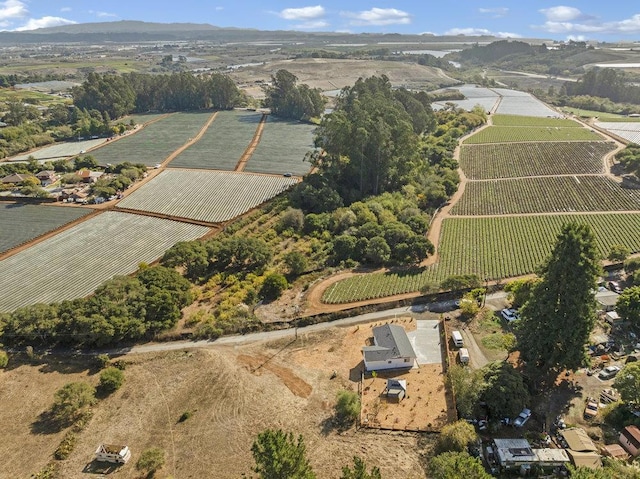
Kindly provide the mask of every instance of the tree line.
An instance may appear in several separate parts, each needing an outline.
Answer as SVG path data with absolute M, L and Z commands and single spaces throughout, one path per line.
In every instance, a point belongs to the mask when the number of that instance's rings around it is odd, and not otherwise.
M 72 89 L 74 103 L 78 108 L 105 112 L 112 118 L 118 118 L 133 112 L 164 111 L 182 111 L 208 109 L 230 109 L 234 107 L 246 105 L 247 99 L 228 76 L 218 73 L 198 76 L 185 72 L 160 75 L 133 73 L 119 75 L 90 73 L 82 84 Z

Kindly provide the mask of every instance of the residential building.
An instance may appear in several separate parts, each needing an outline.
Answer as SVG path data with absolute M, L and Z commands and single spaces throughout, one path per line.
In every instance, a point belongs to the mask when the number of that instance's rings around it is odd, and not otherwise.
M 411 368 L 415 365 L 416 355 L 404 329 L 400 326 L 395 324 L 386 324 L 373 328 L 373 337 L 374 345 L 370 346 L 366 346 L 362 348 L 365 370 L 369 371 L 402 368 Z

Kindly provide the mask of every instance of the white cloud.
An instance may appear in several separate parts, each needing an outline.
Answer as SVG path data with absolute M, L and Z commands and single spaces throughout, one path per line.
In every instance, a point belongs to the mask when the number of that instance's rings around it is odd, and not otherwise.
M 587 39 L 585 36 L 581 35 L 570 35 L 568 36 L 567 37 L 567 41 L 586 41 Z
M 76 24 L 77 22 L 60 17 L 46 16 L 37 19 L 29 19 L 25 25 L 21 27 L 16 28 L 15 31 L 24 31 L 33 30 L 41 28 L 46 28 L 64 25 Z
M 498 7 L 496 8 L 479 8 L 478 10 L 480 13 L 493 15 L 492 16 L 495 18 L 501 18 L 507 15 L 509 11 L 509 8 L 503 7 Z
M 537 29 L 556 34 L 567 34 L 570 36 L 576 36 L 576 34 L 607 34 L 636 35 L 640 34 L 640 14 L 636 14 L 629 18 L 617 21 L 603 22 L 598 20 L 596 17 L 584 14 L 578 10 L 570 7 L 563 7 L 563 11 L 554 10 L 560 8 L 555 6 L 554 9 L 539 10 L 546 16 L 547 20 L 543 25 L 534 25 L 531 27 Z M 555 12 L 550 14 L 548 10 L 553 10 Z
M 118 15 L 113 13 L 98 11 L 100 12 L 96 12 L 96 15 L 101 18 L 114 17 L 118 17 Z
M 21 1 L 17 0 L 7 0 L 0 3 L 0 21 L 5 22 L 10 19 L 14 19 L 26 17 L 28 14 L 28 10 L 25 3 Z
M 492 36 L 500 38 L 519 38 L 523 37 L 520 34 L 507 32 L 493 32 L 487 29 L 481 28 L 454 28 L 445 32 L 444 35 L 454 35 L 477 36 Z
M 411 24 L 411 15 L 404 11 L 392 8 L 384 9 L 375 7 L 370 10 L 357 12 L 341 12 L 341 15 L 351 19 L 350 24 L 356 26 L 369 26 L 367 25 L 381 26 L 399 24 Z
M 72 11 L 72 8 L 70 7 L 62 7 L 60 10 L 60 12 L 68 12 Z
M 221 11 L 224 10 L 224 7 L 220 6 L 219 6 L 215 7 L 216 12 L 217 11 Z
M 582 18 L 583 16 L 582 12 L 578 9 L 573 7 L 563 6 L 558 6 L 539 10 L 539 12 L 544 14 L 549 22 L 564 22 Z
M 325 9 L 320 4 L 315 6 L 311 6 L 299 8 L 289 8 L 285 9 L 278 13 L 279 16 L 287 20 L 293 20 L 308 21 L 317 19 L 323 17 L 325 14 Z

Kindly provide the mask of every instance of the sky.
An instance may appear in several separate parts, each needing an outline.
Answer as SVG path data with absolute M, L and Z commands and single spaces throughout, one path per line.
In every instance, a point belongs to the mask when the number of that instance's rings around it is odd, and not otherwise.
M 636 0 L 620 0 L 606 1 L 584 0 L 571 2 L 538 0 L 436 0 L 341 0 L 290 1 L 228 0 L 150 0 L 116 1 L 70 0 L 0 0 L 0 30 L 20 31 L 67 24 L 124 20 L 137 20 L 168 23 L 177 22 L 207 23 L 221 27 L 253 28 L 263 30 L 283 30 L 420 34 L 451 35 L 462 34 L 471 36 L 487 34 L 505 38 L 541 38 L 559 40 L 640 41 L 640 3 Z

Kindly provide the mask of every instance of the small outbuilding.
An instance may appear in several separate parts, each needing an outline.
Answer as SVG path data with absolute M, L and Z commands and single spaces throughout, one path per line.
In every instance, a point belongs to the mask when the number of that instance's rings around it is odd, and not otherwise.
M 594 469 L 602 467 L 602 462 L 596 446 L 583 428 L 569 428 L 560 432 L 566 442 L 568 447 L 566 451 L 575 467 L 588 467 Z
M 387 398 L 391 400 L 396 402 L 400 402 L 406 395 L 407 388 L 407 384 L 406 380 L 392 379 L 387 380 L 386 390 L 385 388 Z
M 609 312 L 615 309 L 619 294 L 608 290 L 603 290 L 605 291 L 600 291 L 595 294 L 595 298 L 598 306 L 598 310 L 604 312 Z
M 619 442 L 624 449 L 628 452 L 631 457 L 636 458 L 640 453 L 640 430 L 636 425 L 631 425 L 624 428 L 621 433 L 619 438 Z
M 95 455 L 95 460 L 101 462 L 107 462 L 125 464 L 131 457 L 130 449 L 126 446 L 104 444 L 100 444 L 96 450 Z
M 603 446 L 602 450 L 602 454 L 605 456 L 611 457 L 615 459 L 626 461 L 629 457 L 629 455 L 626 451 L 621 445 L 617 444 L 611 444 Z

